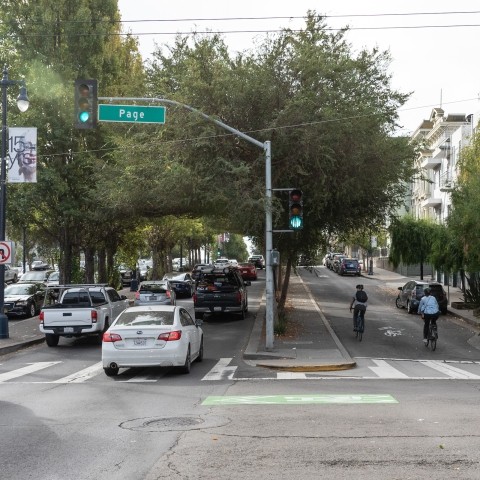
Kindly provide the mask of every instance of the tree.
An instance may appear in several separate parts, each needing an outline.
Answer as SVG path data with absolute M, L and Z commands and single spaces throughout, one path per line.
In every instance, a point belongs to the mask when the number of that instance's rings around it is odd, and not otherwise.
M 391 246 L 389 258 L 395 268 L 401 263 L 407 265 L 420 264 L 420 277 L 423 281 L 423 269 L 424 263 L 429 259 L 437 227 L 433 222 L 425 219 L 415 219 L 410 215 L 394 220 L 389 228 L 391 237 Z

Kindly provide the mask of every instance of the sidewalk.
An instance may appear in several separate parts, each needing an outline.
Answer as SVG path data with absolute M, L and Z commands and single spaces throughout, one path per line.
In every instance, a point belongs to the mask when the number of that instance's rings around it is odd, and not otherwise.
M 259 366 L 291 371 L 332 371 L 353 368 L 356 364 L 342 345 L 304 283 L 299 276 L 292 275 L 289 287 L 289 297 L 294 305 L 289 317 L 298 325 L 295 338 L 275 338 L 274 346 L 271 351 L 267 351 L 264 332 L 265 326 L 265 313 L 264 302 L 258 312 L 248 345 L 244 353 L 244 359 Z M 416 280 L 420 278 L 410 278 L 387 270 L 376 268 L 372 275 L 363 274 L 362 283 L 367 287 L 369 280 L 374 279 L 383 281 L 386 288 L 391 289 L 393 306 L 398 287 L 402 286 L 410 280 Z M 475 327 L 480 327 L 480 318 L 474 316 L 472 310 L 463 310 L 451 308 L 451 302 L 462 301 L 462 293 L 460 289 L 451 287 L 444 287 L 449 297 L 449 313 Z M 429 281 L 429 277 L 423 279 Z

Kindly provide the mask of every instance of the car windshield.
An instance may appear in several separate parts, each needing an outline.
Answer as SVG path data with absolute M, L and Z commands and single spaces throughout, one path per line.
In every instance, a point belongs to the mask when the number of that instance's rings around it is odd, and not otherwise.
M 172 280 L 180 281 L 184 281 L 185 279 L 185 275 L 181 274 L 182 275 L 179 275 L 172 277 Z
M 118 318 L 115 325 L 122 325 L 127 326 L 131 325 L 136 326 L 142 325 L 146 326 L 151 325 L 173 325 L 174 321 L 174 312 L 150 311 L 130 312 L 124 311 Z
M 35 289 L 34 285 L 23 285 L 19 284 L 17 285 L 12 285 L 6 288 L 4 292 L 5 296 L 10 295 L 29 295 L 34 293 Z
M 166 284 L 164 283 L 158 283 L 156 284 L 141 284 L 140 287 L 140 293 L 143 294 L 151 294 L 166 293 L 166 292 L 168 288 Z

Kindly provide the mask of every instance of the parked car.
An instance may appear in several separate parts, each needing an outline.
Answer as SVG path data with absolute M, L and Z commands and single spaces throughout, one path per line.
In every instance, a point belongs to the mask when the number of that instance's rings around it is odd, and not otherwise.
M 237 267 L 241 275 L 244 280 L 257 280 L 257 271 L 255 265 L 251 263 L 240 263 Z
M 51 269 L 50 265 L 42 260 L 37 260 L 32 262 L 31 267 L 32 270 L 46 270 Z
M 56 272 L 51 273 L 47 280 L 47 286 L 50 286 L 59 285 L 59 272 L 55 271 Z
M 439 305 L 441 313 L 447 313 L 448 300 L 447 295 L 441 283 L 416 280 L 408 281 L 403 287 L 398 287 L 399 293 L 396 302 L 397 308 L 406 308 L 408 313 L 418 313 L 418 306 L 421 299 L 424 295 L 424 289 L 428 287 L 431 291 L 431 295 L 435 297 Z
M 5 281 L 5 283 L 15 283 L 17 282 L 19 277 L 18 270 L 15 268 L 10 267 L 10 265 L 4 265 L 5 277 L 4 275 Z
M 183 295 L 188 297 L 192 297 L 194 290 L 195 282 L 190 273 L 182 273 L 180 274 L 168 279 L 176 295 Z
M 342 254 L 337 254 L 335 255 L 334 255 L 332 263 L 332 269 L 335 273 L 339 273 L 340 263 L 344 258 L 346 258 L 348 257 Z
M 133 270 L 128 267 L 124 265 L 120 265 L 118 268 L 121 278 L 122 286 L 127 286 L 131 285 L 131 282 L 133 278 Z
M 341 253 L 328 252 L 326 260 L 326 265 L 329 269 L 333 270 L 333 264 L 334 256 L 337 255 L 344 255 Z
M 339 266 L 338 273 L 343 276 L 348 274 L 360 276 L 361 274 L 361 268 L 359 263 L 357 259 L 348 258 L 344 258 L 340 260 Z
M 175 271 L 183 271 L 187 270 L 188 266 L 188 259 L 186 258 L 174 258 L 172 261 L 172 270 Z
M 238 265 L 238 261 L 235 259 L 229 259 L 229 264 L 234 267 L 237 267 Z
M 51 274 L 55 272 L 55 270 L 30 270 L 22 275 L 18 283 L 40 283 L 46 285 L 49 278 Z
M 176 305 L 176 295 L 169 281 L 165 279 L 163 280 L 149 280 L 141 282 L 135 295 L 134 306 L 157 305 Z
M 200 322 L 195 322 L 186 309 L 179 306 L 138 306 L 128 308 L 121 313 L 103 336 L 102 349 L 102 362 L 106 376 L 117 376 L 119 368 L 140 367 L 177 367 L 184 373 L 190 373 L 191 363 L 195 360 L 202 362 L 204 353 L 203 331 L 200 326 Z
M 4 291 L 4 310 L 7 317 L 16 316 L 34 317 L 40 310 L 44 304 L 45 292 L 43 286 L 39 283 L 18 283 L 7 286 Z
M 226 258 L 217 258 L 214 263 L 214 267 L 218 269 L 218 268 L 222 268 L 230 266 L 229 260 Z
M 253 264 L 259 269 L 264 269 L 265 267 L 265 261 L 263 255 L 252 255 L 248 258 L 248 262 Z

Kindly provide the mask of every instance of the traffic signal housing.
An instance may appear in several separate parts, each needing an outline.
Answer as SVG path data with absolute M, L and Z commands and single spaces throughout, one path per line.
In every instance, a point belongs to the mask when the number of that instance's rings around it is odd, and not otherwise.
M 299 230 L 303 229 L 304 224 L 303 217 L 303 192 L 298 189 L 293 189 L 289 191 L 289 228 L 292 230 Z
M 92 129 L 97 127 L 97 111 L 98 107 L 97 92 L 97 79 L 77 79 L 75 82 L 75 127 L 79 129 Z

